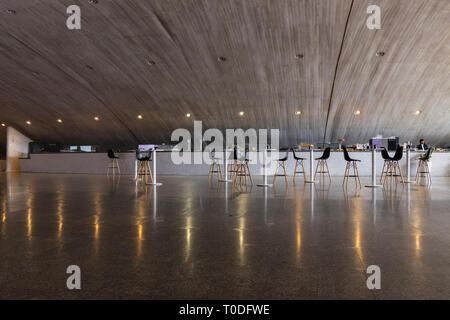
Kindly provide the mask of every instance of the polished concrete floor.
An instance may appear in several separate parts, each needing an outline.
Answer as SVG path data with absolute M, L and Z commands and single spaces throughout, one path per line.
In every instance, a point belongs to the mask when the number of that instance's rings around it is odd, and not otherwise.
M 298 183 L 287 188 L 281 179 L 275 188 L 241 187 L 216 182 L 208 183 L 207 177 L 159 177 L 163 185 L 158 187 L 137 185 L 129 176 L 113 179 L 100 175 L 4 174 L 0 175 L 0 299 L 85 299 L 100 298 L 125 299 L 129 298 L 160 299 L 444 299 L 450 299 L 450 178 L 434 178 L 432 187 L 411 185 L 380 189 L 364 188 L 367 178 L 362 181 L 363 187 L 360 191 L 351 186 L 344 190 L 340 178 L 325 186 Z M 74 264 L 80 266 L 82 290 L 70 292 L 66 287 L 66 267 Z M 377 264 L 381 269 L 381 290 L 369 290 L 366 286 L 366 267 Z

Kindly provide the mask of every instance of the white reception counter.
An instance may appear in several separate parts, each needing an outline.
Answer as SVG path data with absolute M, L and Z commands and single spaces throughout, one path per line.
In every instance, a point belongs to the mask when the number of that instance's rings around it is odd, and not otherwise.
M 106 174 L 108 159 L 106 153 L 42 153 L 40 154 L 31 154 L 29 158 L 20 159 L 21 172 L 50 173 L 73 173 Z M 167 175 L 208 175 L 209 164 L 186 164 L 176 165 L 171 161 L 171 151 L 159 151 L 157 154 L 157 170 L 158 174 Z M 431 176 L 450 176 L 450 152 L 434 152 L 432 156 L 431 166 Z M 328 161 L 328 165 L 332 176 L 344 176 L 345 162 L 342 152 L 332 152 Z M 349 152 L 351 157 L 362 161 L 358 164 L 359 171 L 361 176 L 371 176 L 371 152 Z M 135 153 L 130 152 L 117 154 L 120 158 L 119 162 L 122 174 L 126 174 L 133 175 L 135 168 Z M 424 152 L 411 152 L 411 176 L 415 176 L 417 168 L 417 162 L 416 158 Z M 253 176 L 263 175 L 262 163 L 250 163 L 250 169 Z M 291 151 L 287 163 L 286 162 L 288 174 L 293 175 L 295 163 Z M 376 161 L 377 175 L 379 175 L 383 166 L 383 160 L 380 153 L 377 151 Z M 296 155 L 309 159 L 309 151 L 298 151 Z M 406 175 L 406 156 L 400 162 L 404 175 Z M 304 161 L 306 172 L 309 172 L 309 160 Z M 321 152 L 314 152 L 314 158 L 319 157 Z M 268 174 L 273 174 L 274 167 L 268 169 Z M 195 152 L 191 152 L 190 155 L 193 156 Z

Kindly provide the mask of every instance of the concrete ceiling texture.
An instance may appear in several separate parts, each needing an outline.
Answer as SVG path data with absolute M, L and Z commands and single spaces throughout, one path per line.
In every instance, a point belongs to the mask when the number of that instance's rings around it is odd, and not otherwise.
M 374 135 L 399 136 L 401 141 L 416 141 L 423 137 L 431 144 L 446 146 L 450 144 L 450 0 L 119 0 L 0 0 L 0 122 L 14 127 L 36 141 L 72 144 L 89 144 L 132 148 L 141 143 L 168 143 L 173 130 L 179 128 L 193 129 L 193 120 L 203 120 L 203 128 L 280 129 L 281 145 L 296 145 L 300 143 L 336 142 L 341 137 L 348 143 L 364 143 Z M 69 30 L 66 25 L 68 6 L 74 4 L 81 8 L 81 30 Z M 368 5 L 378 5 L 381 10 L 381 29 L 369 29 L 366 25 Z

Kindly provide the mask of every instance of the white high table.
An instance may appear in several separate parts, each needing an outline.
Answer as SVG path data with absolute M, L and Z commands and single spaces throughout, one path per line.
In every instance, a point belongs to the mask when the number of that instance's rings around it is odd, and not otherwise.
M 275 149 L 264 149 L 263 156 L 263 178 L 263 183 L 261 184 L 257 184 L 257 186 L 262 187 L 270 187 L 274 186 L 272 184 L 268 184 L 267 177 L 267 152 L 270 151 L 275 151 Z
M 154 148 L 152 152 L 153 172 L 153 183 L 149 183 L 149 185 L 161 186 L 163 184 L 157 182 L 157 178 L 156 161 L 156 155 L 157 151 L 155 150 L 158 148 Z
M 221 182 L 230 182 L 233 180 L 229 179 L 228 168 L 228 152 L 230 152 L 234 150 L 232 149 L 225 149 L 224 152 L 224 168 L 225 176 L 222 178 L 218 180 Z
M 310 155 L 310 179 L 305 181 L 305 183 L 315 183 L 313 174 L 314 170 L 314 150 L 312 146 L 309 151 Z
M 372 165 L 372 169 L 371 176 L 372 180 L 370 185 L 365 185 L 365 187 L 373 188 L 382 187 L 382 185 L 378 185 L 376 182 L 376 149 L 372 149 L 372 159 L 371 163 Z

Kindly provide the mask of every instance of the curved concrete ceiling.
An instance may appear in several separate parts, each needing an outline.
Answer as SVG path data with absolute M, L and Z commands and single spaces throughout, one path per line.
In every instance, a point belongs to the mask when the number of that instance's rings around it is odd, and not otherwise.
M 375 1 L 357 0 L 317 0 L 243 1 L 195 0 L 189 1 L 99 0 L 97 4 L 77 0 L 0 0 L 0 121 L 12 125 L 35 140 L 76 144 L 97 144 L 132 148 L 138 143 L 154 143 L 169 142 L 171 132 L 177 128 L 192 128 L 192 120 L 203 120 L 203 128 L 280 128 L 282 144 L 293 145 L 302 142 L 333 142 L 342 137 L 349 143 L 365 142 L 375 134 L 398 135 L 401 140 L 415 141 L 422 137 L 432 144 L 448 146 L 450 134 L 450 0 L 376 0 L 382 11 L 382 30 L 370 30 L 366 27 L 367 9 Z M 81 30 L 68 30 L 65 24 L 67 5 L 76 4 L 81 7 L 82 21 Z M 385 51 L 384 57 L 375 56 L 378 51 Z M 303 111 L 301 116 L 295 116 L 296 109 Z M 412 114 L 417 110 L 423 111 L 418 117 Z M 361 110 L 361 115 L 355 117 L 354 110 Z M 6 13 L 9 8 L 15 10 L 15 14 Z M 94 116 L 99 116 L 101 121 L 93 121 Z M 217 57 L 225 57 L 227 61 L 219 61 Z M 137 119 L 138 114 L 144 115 L 142 120 Z

